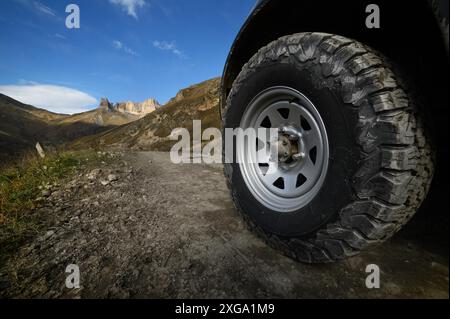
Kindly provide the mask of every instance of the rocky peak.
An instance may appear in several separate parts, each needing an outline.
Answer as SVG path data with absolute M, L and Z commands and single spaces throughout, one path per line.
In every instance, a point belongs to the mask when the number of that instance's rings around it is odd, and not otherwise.
M 100 109 L 106 109 L 106 110 L 111 108 L 112 106 L 108 99 L 106 98 L 101 98 L 100 105 Z
M 145 109 L 147 108 L 150 109 L 156 109 L 160 107 L 161 106 L 158 102 L 158 101 L 152 98 L 149 98 L 141 103 L 141 107 Z
M 107 98 L 102 98 L 100 104 L 100 109 L 104 109 L 109 110 L 116 111 L 121 113 L 130 114 L 141 116 L 144 116 L 155 111 L 161 106 L 156 99 L 150 98 L 140 103 L 132 102 L 131 101 L 115 103 L 116 104 L 111 104 Z

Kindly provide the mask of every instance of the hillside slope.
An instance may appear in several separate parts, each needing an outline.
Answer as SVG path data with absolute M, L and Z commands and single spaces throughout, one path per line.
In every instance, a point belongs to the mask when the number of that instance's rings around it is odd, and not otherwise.
M 48 141 L 47 133 L 52 129 L 52 122 L 62 120 L 67 117 L 66 115 L 56 114 L 21 103 L 0 93 L 0 160 L 4 161 L 10 158 L 17 156 L 25 150 L 33 148 L 37 141 Z
M 220 78 L 214 78 L 182 90 L 172 99 L 165 105 L 154 112 L 141 119 L 123 126 L 115 128 L 106 132 L 95 135 L 82 138 L 73 143 L 73 147 L 81 148 L 86 145 L 95 146 L 109 146 L 142 150 L 165 151 L 169 151 L 172 145 L 176 142 L 169 139 L 172 130 L 178 128 L 187 128 L 192 134 L 192 120 L 202 120 L 202 128 L 213 127 L 220 128 L 219 99 L 219 92 Z

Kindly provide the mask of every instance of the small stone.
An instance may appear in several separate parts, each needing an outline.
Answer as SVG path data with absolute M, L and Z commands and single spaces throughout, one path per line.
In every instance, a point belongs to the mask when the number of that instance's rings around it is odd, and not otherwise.
M 52 197 L 57 197 L 61 196 L 61 191 L 55 191 L 52 193 Z
M 101 169 L 96 169 L 92 170 L 86 177 L 90 180 L 93 180 L 97 178 L 97 176 L 101 173 Z
M 46 233 L 46 237 L 49 238 L 51 237 L 56 233 L 52 230 L 51 230 Z
M 43 190 L 42 192 L 42 196 L 45 197 L 49 197 L 51 194 L 52 193 L 48 190 Z
M 117 176 L 113 174 L 109 174 L 108 176 L 108 180 L 111 182 L 119 180 L 118 179 L 118 177 Z
M 104 180 L 100 181 L 100 183 L 104 186 L 110 185 L 108 184 L 111 182 Z

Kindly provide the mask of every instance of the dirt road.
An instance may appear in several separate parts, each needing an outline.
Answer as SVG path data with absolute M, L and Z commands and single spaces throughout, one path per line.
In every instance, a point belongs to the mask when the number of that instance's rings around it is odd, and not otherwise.
M 0 297 L 102 298 L 106 297 L 133 298 L 267 298 L 291 298 L 404 297 L 448 298 L 448 254 L 439 249 L 428 249 L 421 241 L 420 230 L 406 229 L 389 242 L 377 249 L 336 264 L 311 266 L 297 263 L 269 248 L 252 233 L 248 231 L 233 208 L 220 165 L 171 165 L 168 155 L 163 153 L 118 154 L 114 164 L 104 164 L 100 169 L 76 177 L 51 195 L 48 205 L 38 212 L 44 217 L 46 229 L 42 234 L 24 246 L 0 268 Z M 381 270 L 381 289 L 368 290 L 365 285 L 365 269 L 367 264 L 377 264 Z M 65 287 L 66 267 L 69 263 L 78 265 L 81 273 L 81 289 L 70 290 Z

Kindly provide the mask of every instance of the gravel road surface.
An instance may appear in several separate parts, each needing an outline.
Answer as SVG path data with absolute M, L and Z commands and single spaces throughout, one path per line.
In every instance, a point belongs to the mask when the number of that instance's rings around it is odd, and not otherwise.
M 273 250 L 247 229 L 234 209 L 223 177 L 221 165 L 171 164 L 168 154 L 147 152 L 133 153 L 118 153 L 113 164 L 103 163 L 98 169 L 76 176 L 52 193 L 46 206 L 39 211 L 45 223 L 45 230 L 0 266 L 0 296 L 12 298 L 32 297 L 67 298 L 415 298 L 449 298 L 448 243 L 429 242 L 429 230 L 421 221 L 420 216 L 390 241 L 376 249 L 340 263 L 314 266 L 297 263 Z M 80 267 L 81 288 L 72 290 L 65 288 L 66 268 L 71 263 Z M 377 264 L 381 271 L 381 289 L 366 289 L 366 268 L 370 264 Z

